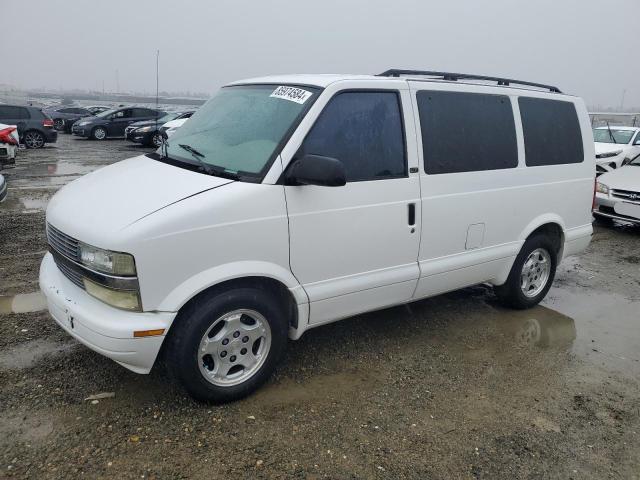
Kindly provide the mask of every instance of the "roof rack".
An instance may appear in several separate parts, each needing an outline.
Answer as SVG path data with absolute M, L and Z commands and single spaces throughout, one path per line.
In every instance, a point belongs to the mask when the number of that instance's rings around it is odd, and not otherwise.
M 548 85 L 525 81 L 497 77 L 468 74 L 446 72 L 394 69 L 390 69 L 377 75 L 378 76 L 392 77 L 409 76 L 425 76 L 437 78 L 448 81 L 467 80 L 473 80 L 497 82 L 497 86 L 508 86 L 512 84 L 534 87 L 544 89 L 554 93 L 562 93 L 557 87 Z

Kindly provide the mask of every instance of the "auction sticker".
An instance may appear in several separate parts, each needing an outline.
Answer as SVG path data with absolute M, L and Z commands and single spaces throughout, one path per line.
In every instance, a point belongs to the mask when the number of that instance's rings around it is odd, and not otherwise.
M 307 91 L 303 89 L 294 87 L 286 86 L 278 86 L 273 92 L 270 97 L 278 98 L 287 100 L 292 101 L 299 104 L 303 104 L 312 96 L 312 92 Z

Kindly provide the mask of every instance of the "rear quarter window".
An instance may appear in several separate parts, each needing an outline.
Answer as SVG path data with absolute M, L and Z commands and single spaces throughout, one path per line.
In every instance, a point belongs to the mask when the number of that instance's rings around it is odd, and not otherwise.
M 418 106 L 423 147 L 424 166 L 426 174 L 440 174 L 503 169 L 517 167 L 518 163 L 517 141 L 513 111 L 509 97 L 503 95 L 481 94 L 462 92 L 428 91 L 417 91 L 416 97 Z
M 520 97 L 518 100 L 522 122 L 525 147 L 525 161 L 527 166 L 543 166 L 579 163 L 584 160 L 583 141 L 575 105 L 571 102 L 557 100 L 527 97 Z

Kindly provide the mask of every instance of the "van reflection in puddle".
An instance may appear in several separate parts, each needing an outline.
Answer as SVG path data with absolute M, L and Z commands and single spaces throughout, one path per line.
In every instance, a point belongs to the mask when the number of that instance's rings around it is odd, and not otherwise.
M 502 322 L 499 326 L 503 328 L 506 334 L 515 339 L 516 344 L 528 347 L 551 348 L 570 348 L 576 338 L 575 323 L 573 319 L 548 308 L 538 306 L 532 309 L 519 312 L 515 312 Z

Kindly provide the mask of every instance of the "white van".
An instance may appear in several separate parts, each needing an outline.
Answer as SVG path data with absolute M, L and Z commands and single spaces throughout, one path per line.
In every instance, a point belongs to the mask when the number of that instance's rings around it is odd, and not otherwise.
M 65 186 L 51 199 L 47 211 L 47 231 L 50 248 L 42 263 L 39 281 L 54 319 L 77 340 L 135 372 L 149 373 L 161 351 L 166 365 L 193 397 L 208 401 L 230 401 L 257 389 L 274 369 L 289 339 L 296 340 L 308 329 L 360 313 L 409 302 L 483 282 L 493 284 L 498 297 L 513 308 L 530 308 L 548 293 L 559 260 L 584 249 L 590 241 L 595 170 L 594 143 L 588 115 L 582 99 L 560 93 L 555 87 L 497 78 L 435 72 L 393 70 L 377 76 L 291 75 L 244 80 L 224 87 L 156 152 L 125 160 L 89 174 Z

